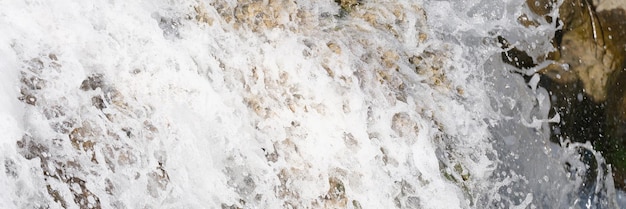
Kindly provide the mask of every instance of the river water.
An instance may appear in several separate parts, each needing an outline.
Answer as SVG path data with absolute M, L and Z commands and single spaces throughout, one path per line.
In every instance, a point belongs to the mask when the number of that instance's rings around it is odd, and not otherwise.
M 286 0 L 194 1 L 172 0 L 140 1 L 59 1 L 0 0 L 0 133 L 0 169 L 0 208 L 571 208 L 615 208 L 620 200 L 602 157 L 588 144 L 550 141 L 549 123 L 559 121 L 558 115 L 551 115 L 548 91 L 538 86 L 539 77 L 532 74 L 538 69 L 519 70 L 502 62 L 498 35 L 535 56 L 553 50 L 550 41 L 558 25 L 532 15 L 522 0 L 408 1 L 292 1 Z M 539 22 L 538 26 L 524 27 L 517 19 L 524 15 Z

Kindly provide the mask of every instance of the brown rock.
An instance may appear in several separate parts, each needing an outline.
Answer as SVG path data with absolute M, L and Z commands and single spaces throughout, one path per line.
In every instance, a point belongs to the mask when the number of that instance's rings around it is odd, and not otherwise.
M 626 28 L 626 1 L 616 0 L 595 0 L 595 7 L 590 0 L 565 0 L 559 9 L 559 16 L 563 24 L 562 31 L 556 35 L 554 42 L 559 51 L 545 56 L 549 59 L 553 59 L 555 63 L 539 71 L 545 78 L 541 85 L 548 89 L 555 98 L 551 103 L 561 115 L 561 124 L 553 124 L 553 130 L 560 130 L 559 136 L 575 141 L 582 141 L 591 140 L 595 149 L 602 152 L 608 164 L 612 165 L 616 188 L 626 189 L 626 128 L 626 74 L 624 70 L 626 66 Z M 551 11 L 554 4 L 553 0 L 528 0 L 527 4 L 534 13 L 545 16 Z M 523 60 L 526 55 L 523 51 L 515 49 L 503 53 L 503 60 L 506 56 L 513 57 L 517 60 Z M 530 67 L 535 65 L 530 57 L 530 62 L 525 63 L 508 61 L 519 68 Z

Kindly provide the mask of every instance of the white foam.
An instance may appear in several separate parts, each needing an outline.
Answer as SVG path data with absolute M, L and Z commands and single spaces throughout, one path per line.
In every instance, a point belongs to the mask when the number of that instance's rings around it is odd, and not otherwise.
M 513 207 L 541 207 L 571 193 L 574 184 L 561 181 L 564 171 L 553 169 L 563 162 L 559 157 L 547 158 L 546 169 L 535 164 L 546 160 L 546 148 L 553 145 L 546 141 L 549 101 L 546 92 L 534 84 L 531 91 L 522 78 L 508 72 L 499 60 L 500 48 L 492 43 L 492 32 L 505 34 L 523 30 L 516 22 L 523 1 L 507 1 L 496 7 L 485 7 L 487 1 L 471 1 L 468 7 L 446 1 L 390 2 L 363 2 L 346 16 L 333 1 L 298 1 L 263 11 L 277 17 L 275 28 L 263 28 L 263 15 L 258 15 L 247 24 L 236 25 L 221 16 L 246 12 L 233 1 L 204 2 L 162 1 L 139 2 L 5 1 L 0 3 L 0 31 L 9 31 L 1 35 L 2 77 L 0 105 L 3 154 L 0 158 L 14 160 L 18 176 L 1 175 L 0 208 L 38 206 L 78 208 L 82 203 L 74 201 L 73 193 L 83 190 L 93 194 L 85 200 L 106 208 L 215 208 L 233 206 L 247 208 L 327 207 L 370 208 L 479 208 L 502 204 Z M 20 72 L 46 80 L 44 88 L 27 90 L 37 96 L 37 106 L 18 101 Z M 23 135 L 30 137 L 27 141 L 47 147 L 47 153 L 26 160 L 30 148 L 16 148 Z M 82 81 L 95 74 L 101 74 L 105 85 L 81 90 Z M 193 6 L 203 7 L 212 24 L 196 21 L 198 9 Z M 31 59 L 42 61 L 42 72 L 30 72 Z M 68 135 L 82 127 L 91 127 L 77 139 Z M 86 181 L 84 185 L 63 180 L 66 175 Z M 60 122 L 70 122 L 70 126 L 65 133 L 56 126 Z M 551 190 L 548 182 L 568 184 Z M 95 105 L 99 97 L 106 107 L 101 110 Z M 55 191 L 64 201 L 55 202 Z M 56 108 L 63 114 L 50 116 Z M 541 194 L 556 193 L 541 200 Z M 90 149 L 86 139 L 95 142 Z M 80 164 L 71 169 L 71 161 Z M 541 41 L 550 40 L 545 33 Z

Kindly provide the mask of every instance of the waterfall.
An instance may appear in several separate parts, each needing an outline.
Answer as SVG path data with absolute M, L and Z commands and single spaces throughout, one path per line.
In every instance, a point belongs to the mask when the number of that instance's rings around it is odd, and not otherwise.
M 520 70 L 503 63 L 498 36 L 506 37 L 510 42 L 539 54 L 554 50 L 550 42 L 558 25 L 531 15 L 523 0 L 413 1 L 321 0 L 240 0 L 70 1 L 0 0 L 0 116 L 0 165 L 0 208 L 492 208 L 616 207 L 610 169 L 589 166 L 580 153 L 584 150 L 599 165 L 605 165 L 602 156 L 589 144 L 569 142 L 551 143 L 549 124 L 560 119 L 551 112 L 549 93 L 538 84 L 537 68 Z M 524 14 L 539 21 L 537 27 L 526 27 L 517 20 Z M 591 171 L 597 179 L 586 178 Z

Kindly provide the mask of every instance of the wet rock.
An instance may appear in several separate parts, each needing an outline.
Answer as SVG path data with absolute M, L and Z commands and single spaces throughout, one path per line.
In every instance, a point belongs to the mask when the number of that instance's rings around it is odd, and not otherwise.
M 392 51 L 389 50 L 384 52 L 382 57 L 381 58 L 383 62 L 385 67 L 389 68 L 393 68 L 397 67 L 396 63 L 399 59 L 399 55 L 396 52 Z
M 392 120 L 392 130 L 401 137 L 408 136 L 413 133 L 414 134 L 418 133 L 419 131 L 418 124 L 412 120 L 408 114 L 403 112 L 401 113 L 397 113 L 393 115 Z
M 502 53 L 502 61 L 509 64 L 521 69 L 523 68 L 527 68 L 535 66 L 534 62 L 532 57 L 530 56 L 525 52 L 516 48 L 511 48 L 510 50 L 503 52 Z M 502 37 L 498 37 L 498 40 L 502 47 L 502 48 L 507 49 L 505 48 L 510 48 L 511 44 L 505 39 Z
M 62 53 L 42 52 L 36 56 L 24 58 L 19 75 L 19 89 L 21 94 L 18 98 L 26 105 L 23 123 L 24 134 L 16 143 L 17 152 L 22 156 L 0 160 L 0 171 L 10 178 L 19 179 L 24 178 L 24 168 L 29 168 L 28 176 L 39 180 L 24 192 L 39 191 L 36 196 L 25 195 L 20 198 L 37 200 L 30 206 L 25 206 L 20 208 L 44 208 L 48 207 L 69 208 L 127 208 L 124 204 L 116 200 L 117 196 L 128 191 L 126 178 L 137 176 L 134 182 L 141 182 L 146 188 L 146 198 L 161 198 L 170 190 L 168 169 L 165 165 L 167 154 L 156 148 L 149 148 L 159 153 L 152 157 L 148 155 L 140 155 L 138 148 L 145 148 L 151 146 L 149 141 L 159 136 L 159 130 L 162 126 L 150 117 L 153 108 L 117 89 L 117 85 L 99 73 L 88 74 L 78 85 L 65 79 L 81 73 L 80 69 L 60 65 L 65 61 Z M 100 200 L 105 200 L 109 203 L 101 207 Z M 158 167 L 145 162 L 159 162 Z M 22 165 L 24 160 L 33 162 Z
M 335 1 L 341 8 L 344 12 L 348 12 L 348 13 L 354 10 L 354 9 L 358 4 L 359 3 L 358 0 L 335 0 Z
M 606 101 L 608 81 L 614 71 L 621 67 L 624 59 L 624 44 L 625 40 L 617 38 L 624 34 L 624 30 L 619 31 L 626 23 L 623 9 L 617 9 L 601 11 L 596 11 L 589 1 L 583 0 L 567 0 L 560 6 L 559 17 L 563 24 L 563 30 L 557 33 L 554 42 L 559 51 L 546 56 L 556 62 L 543 69 L 541 73 L 548 76 L 554 81 L 564 85 L 580 81 L 584 90 L 594 102 Z M 549 9 L 553 3 L 547 0 L 541 0 L 538 7 L 531 7 L 534 12 L 541 15 L 547 13 L 542 9 Z
M 527 5 L 532 12 L 540 16 L 545 16 L 543 17 L 548 18 L 547 15 L 554 9 L 556 2 L 556 0 L 526 0 Z
M 265 29 L 269 29 L 278 27 L 282 28 L 286 28 L 290 21 L 294 20 L 298 12 L 295 4 L 293 1 L 285 0 L 271 0 L 267 1 L 249 0 L 238 0 L 234 6 L 231 5 L 224 1 L 219 1 L 213 4 L 212 5 L 218 12 L 225 22 L 231 23 L 235 29 L 249 29 L 255 32 L 259 32 Z
M 106 104 L 105 104 L 103 99 L 102 98 L 98 96 L 95 96 L 91 98 L 93 106 L 100 110 L 104 109 L 105 107 L 106 109 Z
M 16 178 L 18 177 L 18 172 L 16 164 L 14 160 L 10 159 L 5 159 L 4 164 L 5 171 L 6 175 L 11 177 Z
M 101 205 L 99 197 L 92 193 L 87 187 L 87 183 L 85 180 L 75 177 L 71 177 L 65 182 L 70 186 L 70 190 L 74 195 L 74 202 L 82 209 L 97 209 L 101 208 Z M 54 197 L 56 195 L 50 194 Z
M 417 196 L 415 187 L 408 181 L 403 179 L 403 180 L 395 182 L 395 186 L 398 188 L 399 192 L 394 199 L 394 202 L 397 208 L 423 208 L 423 207 L 420 202 L 421 202 L 419 198 Z
M 199 22 L 208 24 L 210 26 L 214 25 L 213 24 L 214 19 L 210 17 L 208 11 L 207 13 L 206 7 L 202 4 L 201 4 L 197 6 L 194 6 L 194 10 L 196 13 L 195 19 Z
M 98 88 L 102 88 L 104 85 L 103 76 L 100 74 L 94 74 L 89 76 L 84 80 L 83 81 L 80 86 L 80 89 L 84 91 L 93 90 L 97 89 Z
M 94 129 L 89 123 L 84 123 L 82 127 L 75 128 L 75 129 L 70 132 L 69 138 L 71 142 L 73 147 L 78 150 L 82 150 L 81 149 L 85 151 L 89 150 L 93 151 L 93 148 L 96 143 L 96 139 L 92 139 L 99 135 L 99 131 Z
M 168 184 L 169 184 L 170 180 L 169 176 L 167 172 L 164 168 L 162 163 L 160 161 L 159 164 L 156 170 L 148 174 L 148 184 L 147 186 L 148 194 L 156 198 L 160 196 L 160 192 L 166 189 Z
M 327 193 L 324 197 L 323 200 L 324 198 L 326 204 L 326 208 L 345 208 L 347 204 L 347 201 L 345 187 L 343 182 L 339 179 L 335 177 L 330 177 L 329 180 L 328 179 L 330 187 Z
M 540 71 L 542 78 L 540 85 L 549 90 L 551 97 L 552 106 L 561 117 L 561 123 L 552 125 L 553 141 L 557 141 L 561 138 L 580 142 L 591 141 L 596 149 L 602 152 L 608 163 L 612 165 L 616 187 L 626 190 L 626 136 L 625 132 L 626 122 L 626 74 L 624 70 L 626 66 L 626 32 L 626 2 L 617 0 L 598 0 L 594 1 L 584 0 L 565 0 L 559 8 L 559 18 L 562 22 L 562 30 L 558 31 L 553 42 L 558 51 L 534 60 L 549 59 L 555 62 Z M 523 51 L 514 48 L 503 53 L 503 61 L 519 68 L 528 68 L 536 66 L 532 58 Z M 534 13 L 545 18 L 550 21 L 549 13 L 554 9 L 555 1 L 551 0 L 528 0 L 527 4 Z M 509 44 L 503 39 L 499 39 L 504 48 Z
M 20 154 L 25 158 L 29 160 L 37 157 L 42 158 L 44 157 L 45 153 L 49 153 L 49 149 L 45 144 L 39 143 L 39 141 L 31 136 L 32 135 L 25 134 L 22 138 L 22 139 L 16 142 L 17 147 Z
M 166 14 L 160 14 L 155 12 L 150 16 L 157 21 L 159 27 L 163 32 L 163 37 L 168 40 L 172 40 L 179 39 L 181 38 L 180 34 L 179 29 L 182 25 L 182 22 L 180 18 L 176 17 L 171 17 Z M 199 11 L 196 17 L 197 18 L 199 22 L 201 18 L 204 22 L 205 20 L 204 18 Z M 196 11 L 197 11 L 201 8 L 197 7 Z
M 333 52 L 336 54 L 341 54 L 341 47 L 336 44 L 337 43 L 330 42 L 328 43 L 327 44 L 328 48 Z
M 593 6 L 587 1 L 577 1 L 565 2 L 561 8 L 560 16 L 564 21 L 563 34 L 559 51 L 559 63 L 568 64 L 570 71 L 576 75 L 577 80 L 562 82 L 563 85 L 575 83 L 582 87 L 575 96 L 570 94 L 569 98 L 576 98 L 576 101 L 585 101 L 588 96 L 590 101 L 582 104 L 582 108 L 574 109 L 577 113 L 563 121 L 576 125 L 581 125 L 576 128 L 572 128 L 560 125 L 566 129 L 573 129 L 570 133 L 583 132 L 578 140 L 591 139 L 596 149 L 602 152 L 608 163 L 612 165 L 615 183 L 618 188 L 626 189 L 626 135 L 623 134 L 626 123 L 626 107 L 624 89 L 626 82 L 626 76 L 623 72 L 625 65 L 625 48 L 626 40 L 620 37 L 626 36 L 626 14 L 624 10 L 626 2 L 621 3 L 622 7 L 609 10 L 595 11 Z M 561 71 L 556 74 L 565 73 L 562 68 L 556 68 Z M 568 103 L 561 102 L 560 107 Z M 548 70 L 553 70 L 549 66 Z
M 62 67 L 58 62 L 58 58 L 56 54 L 52 53 L 43 56 L 34 58 L 24 62 L 24 68 L 20 73 L 20 83 L 21 81 L 20 91 L 21 95 L 17 98 L 21 101 L 32 106 L 36 106 L 40 98 L 42 98 L 42 95 L 40 95 L 41 90 L 47 87 L 48 81 L 44 78 L 43 74 L 50 71 L 57 70 Z
M 32 106 L 36 105 L 37 99 L 38 98 L 33 95 L 29 94 L 24 94 L 24 95 L 18 98 L 21 101 L 27 103 L 25 104 L 34 105 Z

